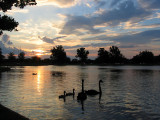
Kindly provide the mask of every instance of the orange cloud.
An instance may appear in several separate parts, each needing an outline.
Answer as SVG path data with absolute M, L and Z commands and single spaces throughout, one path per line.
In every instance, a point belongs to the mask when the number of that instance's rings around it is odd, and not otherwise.
M 52 5 L 50 4 L 55 5 L 59 7 L 63 7 L 61 8 L 65 7 L 68 7 L 76 5 L 77 1 L 78 0 L 37 0 L 38 5 Z

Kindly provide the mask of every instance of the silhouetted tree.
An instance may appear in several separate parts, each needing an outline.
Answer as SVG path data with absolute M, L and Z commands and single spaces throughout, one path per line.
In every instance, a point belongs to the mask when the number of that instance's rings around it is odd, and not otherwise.
M 16 30 L 15 28 L 18 26 L 18 22 L 15 21 L 14 18 L 6 16 L 7 15 L 1 16 L 0 14 L 0 24 L 1 22 L 0 27 L 0 35 L 4 33 L 2 32 L 6 30 L 7 31 L 11 31 L 15 29 Z
M 11 52 L 8 54 L 8 58 L 9 62 L 15 62 L 16 58 L 13 52 Z
M 122 55 L 118 47 L 116 46 L 111 46 L 110 48 L 111 62 L 114 63 L 123 63 L 126 58 Z
M 12 5 L 13 6 L 21 8 L 24 8 L 24 6 L 29 5 L 36 5 L 36 1 L 34 0 L 0 0 L 0 11 L 2 10 L 4 12 L 8 11 L 6 10 L 10 10 L 12 9 Z M 10 17 L 6 15 L 0 15 L 0 35 L 2 34 L 4 30 L 11 31 L 15 29 L 16 30 L 17 25 L 18 27 L 18 22 L 15 21 L 14 18 Z
M 56 64 L 62 64 L 66 63 L 68 58 L 67 59 L 66 52 L 64 50 L 63 46 L 61 45 L 57 45 L 59 46 L 53 47 L 53 49 L 51 49 L 51 56 L 50 57 L 53 63 Z
M 71 61 L 72 60 L 68 57 L 66 57 L 66 62 L 68 65 Z
M 154 56 L 152 52 L 145 50 L 147 51 L 143 51 L 138 54 L 140 55 L 137 55 L 132 58 L 132 60 L 134 63 L 143 64 L 150 64 L 154 62 Z
M 131 60 L 132 63 L 135 64 L 140 64 L 141 63 L 141 59 L 139 55 L 137 55 L 133 56 L 133 58 Z
M 85 63 L 88 57 L 89 51 L 86 51 L 85 48 L 82 47 L 82 48 L 77 49 L 77 55 L 75 57 L 79 58 L 81 62 L 81 63 Z
M 51 59 L 47 58 L 46 58 L 42 61 L 46 64 L 51 64 Z
M 71 63 L 74 64 L 78 64 L 78 59 L 72 59 Z
M 158 64 L 160 64 L 160 55 L 154 57 L 154 62 Z
M 25 58 L 25 53 L 24 52 L 20 52 L 18 55 L 18 58 L 19 62 L 23 62 Z
M 98 58 L 97 56 L 96 62 L 101 63 L 109 63 L 110 59 L 110 53 L 103 48 L 99 48 L 98 53 Z
M 2 62 L 5 57 L 4 56 L 3 54 L 2 56 L 2 51 L 0 47 L 0 62 Z
M 31 62 L 36 63 L 41 61 L 41 58 L 37 56 L 33 56 L 32 58 L 31 56 Z

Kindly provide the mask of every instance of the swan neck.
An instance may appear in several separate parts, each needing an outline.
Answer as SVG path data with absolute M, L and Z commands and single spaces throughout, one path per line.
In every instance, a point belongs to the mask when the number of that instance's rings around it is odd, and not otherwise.
M 101 88 L 101 82 L 99 82 L 99 92 L 102 93 Z
M 84 81 L 82 81 L 82 93 L 84 93 Z

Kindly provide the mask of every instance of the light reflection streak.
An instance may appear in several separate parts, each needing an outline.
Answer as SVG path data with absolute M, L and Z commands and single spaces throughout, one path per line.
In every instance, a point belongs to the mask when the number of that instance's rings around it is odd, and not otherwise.
M 41 95 L 41 71 L 42 70 L 38 69 L 37 76 L 37 90 L 40 95 Z

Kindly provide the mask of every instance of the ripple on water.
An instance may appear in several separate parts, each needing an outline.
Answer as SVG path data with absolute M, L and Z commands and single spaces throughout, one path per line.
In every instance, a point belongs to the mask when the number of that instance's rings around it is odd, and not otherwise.
M 36 120 L 84 120 L 82 119 L 89 120 L 147 120 L 160 119 L 160 93 L 160 73 L 159 75 L 160 67 L 158 66 L 140 66 L 142 67 L 134 66 L 26 66 L 24 67 L 14 67 L 17 68 L 9 72 L 1 73 L 0 82 L 0 95 L 1 97 L 0 102 L 10 108 L 31 119 Z M 102 95 L 100 98 L 99 95 L 93 97 L 89 97 L 83 103 L 76 100 L 77 95 L 81 90 L 81 79 L 85 79 L 84 86 L 85 90 L 92 89 L 98 90 L 98 81 L 101 79 L 105 82 L 101 85 L 102 89 Z M 59 95 L 63 93 L 64 90 L 71 92 L 74 87 L 76 89 L 75 98 L 71 97 L 67 97 L 65 101 L 58 98 Z M 66 74 L 63 76 L 52 76 L 53 71 L 59 71 Z M 35 76 L 32 75 L 33 72 L 38 74 Z

